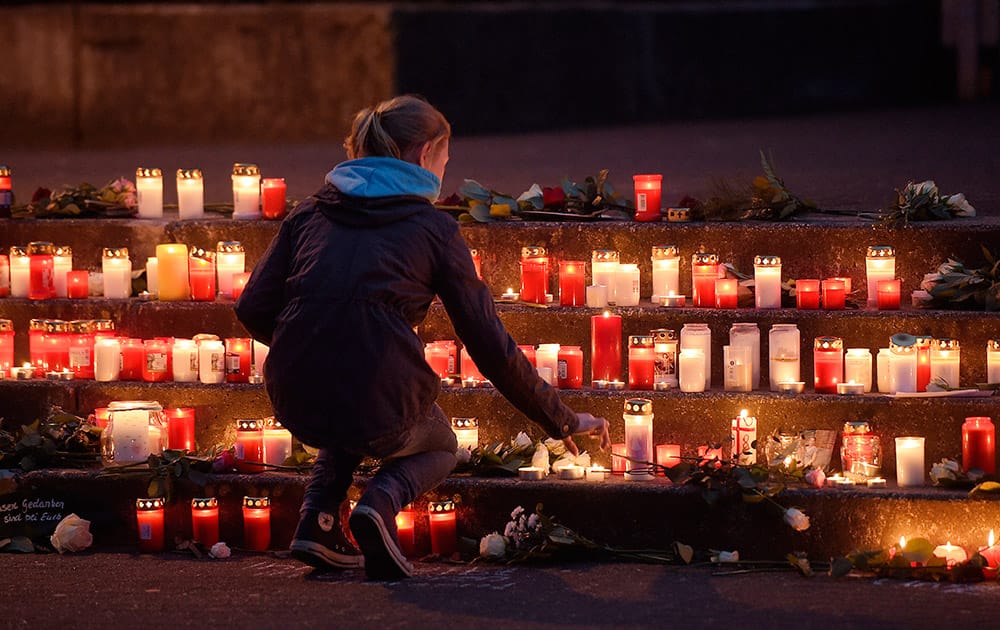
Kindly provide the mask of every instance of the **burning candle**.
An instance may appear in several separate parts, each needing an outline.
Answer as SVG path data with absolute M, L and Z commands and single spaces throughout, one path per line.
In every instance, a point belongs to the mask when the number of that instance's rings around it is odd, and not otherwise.
M 662 174 L 637 174 L 633 176 L 636 206 L 635 221 L 659 221 L 661 217 L 660 209 L 661 201 Z
M 662 296 L 675 295 L 680 293 L 679 280 L 679 248 L 675 245 L 658 245 L 652 247 L 652 294 L 651 299 L 654 304 L 659 303 Z
M 996 471 L 995 442 L 995 428 L 990 417 L 966 417 L 962 429 L 962 451 L 963 471 L 967 472 L 972 469 L 982 470 L 986 475 L 994 475 Z
M 704 350 L 698 348 L 681 348 L 678 359 L 679 375 L 679 387 L 682 392 L 705 392 L 705 379 L 706 375 Z
M 196 451 L 195 434 L 195 409 L 191 407 L 169 408 L 164 410 L 167 420 L 167 443 L 169 449 L 188 451 Z
M 586 286 L 586 306 L 593 308 L 604 308 L 608 306 L 608 287 L 601 285 Z
M 171 347 L 172 361 L 172 377 L 174 382 L 197 382 L 199 374 L 198 349 L 196 342 L 191 339 L 175 339 Z
M 779 384 L 799 382 L 800 376 L 800 333 L 796 324 L 773 324 L 769 332 L 769 379 L 771 391 L 779 391 Z
M 605 311 L 601 316 L 591 316 L 592 380 L 621 380 L 622 358 L 621 348 L 622 330 L 621 317 Z
M 626 461 L 626 479 L 633 481 L 644 481 L 653 479 L 652 472 L 647 464 L 642 462 L 653 462 L 653 428 L 652 423 L 654 417 L 651 400 L 642 398 L 625 400 L 623 417 L 625 429 L 626 456 L 631 459 Z
M 94 323 L 90 320 L 74 320 L 69 323 L 68 340 L 68 367 L 73 373 L 76 378 L 91 379 L 95 378 L 94 357 Z
M 221 383 L 225 381 L 226 375 L 225 369 L 226 363 L 226 355 L 223 343 L 218 340 L 203 340 L 198 343 L 198 355 L 199 377 L 200 382 L 206 384 Z
M 755 304 L 757 308 L 764 309 L 781 308 L 781 261 L 780 257 L 772 255 L 755 256 L 754 263 L 754 282 Z
M 156 245 L 158 300 L 163 301 L 184 301 L 190 299 L 190 290 L 188 272 L 188 249 L 186 245 L 174 243 Z
M 822 281 L 822 286 L 823 308 L 827 310 L 840 310 L 845 308 L 846 302 L 846 294 L 844 282 L 839 279 L 830 278 Z
M 692 271 L 693 303 L 694 307 L 715 307 L 715 282 L 718 277 L 718 255 L 711 253 L 697 253 L 692 255 Z
M 757 459 L 756 448 L 754 444 L 757 439 L 757 418 L 749 415 L 748 410 L 743 409 L 738 416 L 734 417 L 731 422 L 732 450 L 731 456 L 741 464 L 746 465 L 756 464 Z
M 200 219 L 204 217 L 204 183 L 202 171 L 198 169 L 177 169 L 176 174 L 176 182 L 179 216 L 180 220 Z
M 395 520 L 400 551 L 407 557 L 413 557 L 416 555 L 415 532 L 415 513 L 411 505 L 407 505 L 396 515 Z
M 651 331 L 654 343 L 654 389 L 666 389 L 678 387 L 677 353 L 678 349 L 678 340 L 676 331 L 671 329 L 656 329 Z
M 226 354 L 226 381 L 232 383 L 245 383 L 249 382 L 251 366 L 251 338 L 228 338 L 225 340 Z
M 615 279 L 619 262 L 619 252 L 615 250 L 598 249 L 592 251 L 591 267 L 592 273 L 592 285 L 606 287 L 606 303 L 615 304 Z
M 219 514 L 218 501 L 214 496 L 206 498 L 193 498 L 191 502 L 192 538 L 207 549 L 219 541 Z
M 104 432 L 106 437 L 104 456 L 109 463 L 122 464 L 145 462 L 151 454 L 159 454 L 162 450 L 163 442 L 162 419 L 162 409 L 158 403 L 146 401 L 114 401 L 108 405 L 108 423 Z
M 564 480 L 578 480 L 584 478 L 584 467 L 572 464 L 570 464 L 558 468 L 558 478 Z
M 4 165 L 0 165 L 0 218 L 6 218 L 11 216 L 10 210 L 13 203 L 13 198 L 11 172 L 10 166 Z
M 841 463 L 845 474 L 854 479 L 861 481 L 878 475 L 881 470 L 881 441 L 879 437 L 871 432 L 870 423 L 862 421 L 852 421 L 844 423 L 842 435 L 841 456 Z
M 160 498 L 138 498 L 136 502 L 136 514 L 138 533 L 138 545 L 140 551 L 148 553 L 160 552 L 164 550 L 164 500 Z
M 529 466 L 523 466 L 518 468 L 518 477 L 523 480 L 536 481 L 544 479 L 547 471 L 541 467 Z
M 901 392 L 907 393 L 916 392 L 916 383 L 917 363 L 915 339 L 912 335 L 897 333 L 890 338 L 889 369 L 889 391 L 894 394 Z
M 876 301 L 878 310 L 898 310 L 900 307 L 901 282 L 896 278 L 891 280 L 879 280 L 877 283 L 877 299 Z
M 841 395 L 862 395 L 864 392 L 864 385 L 861 383 L 857 383 L 853 381 L 848 381 L 837 384 L 837 393 Z
M 143 340 L 130 338 L 121 340 L 120 346 L 121 356 L 121 367 L 119 377 L 121 381 L 137 381 L 142 380 L 144 364 L 145 364 L 145 351 Z
M 444 379 L 454 372 L 449 370 L 449 357 L 448 348 L 438 342 L 434 342 L 429 342 L 425 344 L 424 353 L 425 360 L 438 377 Z
M 952 545 L 949 540 L 945 545 L 938 545 L 933 551 L 933 555 L 939 558 L 945 559 L 948 567 L 964 562 L 968 559 L 967 553 L 963 547 Z
M 486 380 L 477 367 L 468 353 L 467 348 L 463 346 L 460 352 L 460 374 L 463 384 L 468 380 L 473 387 L 478 383 L 482 382 Z
M 455 553 L 457 545 L 457 530 L 456 507 L 454 501 L 449 500 L 441 501 L 428 501 L 428 514 L 432 553 L 442 557 L 450 557 Z
M 760 330 L 756 323 L 738 322 L 731 325 L 729 333 L 730 346 L 734 347 L 743 346 L 749 348 L 749 363 L 751 370 L 749 384 L 751 389 L 758 389 L 760 380 Z
M 244 496 L 242 509 L 244 528 L 244 544 L 247 549 L 253 551 L 265 551 L 269 548 L 271 540 L 270 505 L 270 499 L 266 497 L 256 497 Z
M 264 460 L 263 421 L 256 419 L 238 419 L 236 423 L 235 457 L 237 461 L 237 469 L 241 472 L 249 473 L 260 472 L 264 468 L 260 465 Z
M 867 393 L 871 391 L 872 379 L 872 357 L 870 351 L 866 348 L 847 348 L 844 360 L 844 380 L 850 383 L 856 383 L 862 385 L 862 393 Z
M 94 412 L 95 422 L 96 426 L 100 428 L 106 428 L 108 423 L 109 415 L 109 408 L 105 407 L 94 408 Z
M 724 391 L 734 391 L 747 392 L 751 391 L 752 364 L 750 356 L 751 348 L 747 346 L 724 345 L 723 349 Z
M 244 219 L 249 220 L 260 218 L 260 173 L 257 164 L 237 163 L 233 165 L 232 176 L 234 206 L 233 219 L 240 220 Z
M 872 308 L 878 308 L 878 281 L 895 279 L 895 256 L 894 249 L 890 246 L 881 245 L 868 247 L 866 258 L 867 286 L 867 307 Z
M 545 304 L 548 290 L 548 270 L 549 260 L 546 248 L 542 246 L 522 246 L 520 263 L 521 277 L 520 299 L 525 302 L 540 304 Z
M 235 302 L 241 296 L 250 278 L 251 274 L 250 272 L 243 272 L 241 273 L 236 273 L 232 275 L 232 298 Z
M 42 300 L 56 297 L 54 278 L 54 245 L 49 242 L 38 241 L 29 243 L 27 248 L 29 275 L 29 289 L 27 297 L 33 300 Z
M 705 391 L 711 389 L 711 331 L 706 323 L 687 323 L 682 326 L 680 337 L 680 347 L 682 356 L 680 363 L 680 378 L 682 391 Z M 690 354 L 684 355 L 684 350 L 699 349 L 702 353 L 702 363 L 701 370 L 704 380 L 701 389 L 685 389 L 685 381 L 689 388 L 694 386 L 690 378 L 691 374 L 685 374 L 685 370 L 692 370 L 696 369 L 694 362 L 695 355 Z
M 285 462 L 292 453 L 292 434 L 274 417 L 264 418 L 262 435 L 263 445 L 263 461 L 268 464 L 282 466 Z
M 53 247 L 53 280 L 55 288 L 55 297 L 59 297 L 63 298 L 68 297 L 67 286 L 67 273 L 72 270 L 72 248 L 67 245 Z
M 655 356 L 654 341 L 652 335 L 630 335 L 629 340 L 628 367 L 628 387 L 632 390 L 654 390 L 655 374 Z
M 514 291 L 512 287 L 508 287 L 501 295 L 499 299 L 502 302 L 515 302 L 519 300 L 520 294 Z
M 283 218 L 287 212 L 286 192 L 287 188 L 286 183 L 284 178 L 264 178 L 261 182 L 262 206 L 262 214 L 265 219 L 274 220 Z
M 479 426 L 477 418 L 473 417 L 453 417 L 451 420 L 451 427 L 457 438 L 458 447 L 473 450 L 479 446 Z
M 9 260 L 7 254 L 0 254 L 0 298 L 9 296 L 10 292 L 10 273 Z
M 929 371 L 931 380 L 941 380 L 951 387 L 960 387 L 960 345 L 958 339 L 938 338 L 931 341 Z
M 610 471 L 606 468 L 600 465 L 595 464 L 584 470 L 585 479 L 589 482 L 602 482 L 606 480 Z
M 896 452 L 897 484 L 901 487 L 924 485 L 924 437 L 918 437 L 908 436 L 895 438 Z
M 71 270 L 66 273 L 66 297 L 73 299 L 80 299 L 87 298 L 89 294 L 89 272 L 85 270 Z
M 684 307 L 686 300 L 686 296 L 680 295 L 668 295 L 666 296 L 660 296 L 659 302 L 661 306 L 668 307 Z
M 7 372 L 14 366 L 14 344 L 15 334 L 13 321 L 9 319 L 0 319 L 0 371 Z
M 916 391 L 921 392 L 926 391 L 931 378 L 931 345 L 934 337 L 924 335 L 917 335 L 915 338 L 917 368 L 916 377 Z
M 816 393 L 837 394 L 837 384 L 843 381 L 843 343 L 841 339 L 836 337 L 817 337 L 814 342 L 814 388 Z
M 103 248 L 102 264 L 103 278 L 103 293 L 106 298 L 115 299 L 128 299 L 131 295 L 131 264 L 128 249 L 124 247 Z
M 558 357 L 560 349 L 560 344 L 555 344 L 547 343 L 539 345 L 536 351 L 536 367 L 540 375 L 544 372 L 549 375 L 547 381 L 551 385 L 557 385 L 556 377 L 558 373 Z
M 621 306 L 638 306 L 640 299 L 640 273 L 637 264 L 619 264 L 618 269 L 615 275 L 615 287 L 614 292 L 616 305 Z
M 157 339 L 143 340 L 144 354 L 144 360 L 142 370 L 142 380 L 146 382 L 164 382 L 170 380 L 172 373 L 168 366 L 168 355 L 171 351 L 170 344 L 164 341 Z
M 583 382 L 583 353 L 580 346 L 560 346 L 558 353 L 557 372 L 557 384 L 560 389 L 581 389 Z
M 656 446 L 656 462 L 662 466 L 672 468 L 681 462 L 681 445 L 677 444 L 660 444 Z
M 42 362 L 45 371 L 61 371 L 69 366 L 69 323 L 62 320 L 45 320 L 44 327 L 44 334 L 42 338 Z M 36 378 L 43 375 L 36 370 L 35 374 Z
M 737 308 L 738 279 L 732 278 L 717 278 L 715 281 L 714 293 L 715 291 L 715 307 L 722 309 L 733 309 Z
M 218 289 L 221 296 L 233 299 L 233 279 L 236 274 L 245 272 L 245 249 L 239 241 L 218 241 L 216 251 L 216 267 L 218 279 Z
M 612 445 L 612 473 L 624 473 L 626 468 L 626 460 L 625 456 L 627 452 L 627 447 L 625 443 L 616 443 Z
M 994 530 L 990 529 L 987 546 L 979 549 L 978 553 L 983 557 L 988 566 L 984 569 L 984 577 L 991 579 L 996 579 L 1000 565 L 1000 546 L 995 545 L 995 537 Z
M 1000 338 L 988 340 L 986 353 L 987 355 L 987 383 L 1000 383 Z
M 518 347 L 532 366 L 537 367 L 536 350 L 533 345 L 518 345 Z
M 559 262 L 559 283 L 560 305 L 565 306 L 582 306 L 586 304 L 585 283 L 585 261 L 564 260 Z
M 30 257 L 27 252 L 27 248 L 19 246 L 11 246 L 9 260 L 9 272 L 10 276 L 9 289 L 9 295 L 13 298 L 28 298 L 30 291 Z
M 138 218 L 149 219 L 155 219 L 162 218 L 163 212 L 163 188 L 162 171 L 158 168 L 141 168 L 136 169 L 136 193 L 138 208 Z
M 820 301 L 819 296 L 820 281 L 817 279 L 798 279 L 795 284 L 796 300 L 796 305 L 798 309 L 807 310 L 814 310 L 819 308 Z
M 191 249 L 189 260 L 189 279 L 191 299 L 197 301 L 214 301 L 216 296 L 216 275 L 214 253 L 197 247 Z
M 262 377 L 267 357 L 269 353 L 269 346 L 256 340 L 252 340 L 253 364 L 253 370 Z M 449 361 L 450 373 L 454 373 L 454 366 L 456 362 L 456 351 L 454 341 L 449 341 L 444 344 L 450 344 L 450 356 Z

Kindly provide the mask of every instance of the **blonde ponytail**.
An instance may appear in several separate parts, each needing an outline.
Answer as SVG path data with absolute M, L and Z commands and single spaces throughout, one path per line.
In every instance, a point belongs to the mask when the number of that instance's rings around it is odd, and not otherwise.
M 403 95 L 380 103 L 374 107 L 361 110 L 355 115 L 350 135 L 344 140 L 348 158 L 353 159 L 364 157 L 389 157 L 412 160 L 414 151 L 427 142 L 433 142 L 450 136 L 450 125 L 442 113 L 420 97 L 412 95 Z

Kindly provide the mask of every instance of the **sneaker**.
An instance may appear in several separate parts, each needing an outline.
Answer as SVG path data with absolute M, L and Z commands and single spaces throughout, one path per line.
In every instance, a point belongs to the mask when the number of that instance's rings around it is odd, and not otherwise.
M 309 511 L 302 516 L 290 545 L 291 556 L 320 570 L 361 568 L 364 564 L 362 554 L 349 539 L 345 533 L 339 516 L 324 512 L 315 512 Z
M 411 576 L 414 571 L 412 564 L 408 561 L 398 546 L 396 526 L 393 511 L 384 505 L 381 511 L 370 505 L 359 504 L 352 513 L 349 521 L 350 529 L 364 556 L 364 568 L 369 579 L 380 580 L 396 580 Z

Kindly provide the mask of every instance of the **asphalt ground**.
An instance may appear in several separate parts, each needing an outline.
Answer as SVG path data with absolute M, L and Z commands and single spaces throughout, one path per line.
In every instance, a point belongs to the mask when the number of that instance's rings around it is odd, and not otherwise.
M 544 566 L 416 563 L 416 576 L 400 582 L 368 582 L 361 571 L 321 574 L 295 561 L 268 555 L 237 554 L 225 560 L 196 559 L 186 554 L 83 553 L 70 555 L 1 555 L 0 564 L 0 628 L 92 628 L 227 627 L 474 628 L 666 628 L 679 627 L 796 628 L 937 628 L 945 624 L 987 628 L 996 623 L 995 608 L 1000 589 L 998 582 L 961 584 L 818 575 L 806 578 L 793 571 L 727 574 L 731 569 L 614 563 L 576 563 Z
M 677 122 L 658 125 L 499 136 L 466 136 L 457 128 L 451 147 L 451 159 L 442 189 L 445 195 L 455 192 L 465 178 L 474 179 L 493 189 L 516 196 L 534 184 L 556 186 L 564 176 L 578 182 L 606 167 L 616 188 L 632 197 L 631 175 L 648 171 L 664 175 L 663 205 L 676 205 L 683 196 L 705 197 L 719 180 L 745 183 L 761 172 L 759 150 L 772 154 L 778 173 L 793 192 L 826 208 L 869 211 L 889 205 L 894 199 L 894 190 L 910 181 L 935 180 L 944 194 L 963 192 L 981 215 L 1000 216 L 1000 186 L 995 185 L 1000 169 L 1000 103 L 987 103 L 891 110 L 819 114 L 767 119 Z M 319 142 L 312 144 L 261 144 L 249 138 L 246 143 L 197 146 L 139 146 L 44 149 L 27 146 L 0 146 L 0 162 L 13 168 L 15 194 L 25 202 L 37 187 L 55 188 L 84 181 L 100 186 L 118 176 L 134 177 L 136 167 L 160 167 L 166 174 L 165 203 L 177 202 L 170 175 L 178 168 L 201 168 L 206 176 L 206 202 L 232 201 L 230 175 L 233 162 L 257 162 L 264 177 L 286 177 L 289 197 L 297 199 L 314 193 L 327 171 L 346 156 L 339 142 Z

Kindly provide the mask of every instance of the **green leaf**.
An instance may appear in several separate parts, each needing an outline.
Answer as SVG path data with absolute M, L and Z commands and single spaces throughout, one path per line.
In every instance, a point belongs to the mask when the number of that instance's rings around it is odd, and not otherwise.
M 0 546 L 0 551 L 11 553 L 33 553 L 35 550 L 35 546 L 28 537 L 22 536 L 15 536 L 7 540 L 7 544 Z
M 835 558 L 831 564 L 830 573 L 831 576 L 836 578 L 843 577 L 849 574 L 854 567 L 852 562 L 846 558 Z

